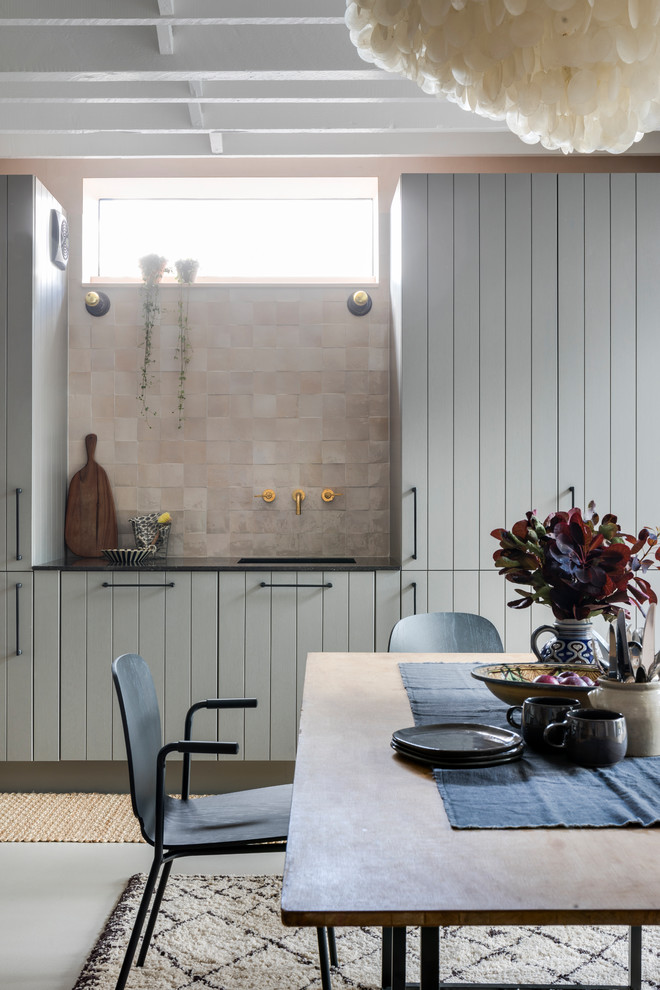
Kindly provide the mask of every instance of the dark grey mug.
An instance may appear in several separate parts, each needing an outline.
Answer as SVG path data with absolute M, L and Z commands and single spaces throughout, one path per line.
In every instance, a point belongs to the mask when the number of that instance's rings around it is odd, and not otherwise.
M 562 722 L 570 709 L 578 709 L 582 706 L 578 700 L 562 697 L 531 697 L 524 700 L 523 704 L 510 707 L 507 712 L 507 720 L 515 729 L 520 729 L 524 740 L 528 745 L 535 749 L 547 751 L 551 746 L 544 740 L 544 731 L 549 724 Z M 520 721 L 516 722 L 515 715 L 520 712 Z
M 627 730 L 624 716 L 620 713 L 607 710 L 585 709 L 567 711 L 565 721 L 549 724 L 544 731 L 544 739 L 551 746 L 564 750 L 571 761 L 586 767 L 599 767 L 612 765 L 625 758 L 627 747 Z

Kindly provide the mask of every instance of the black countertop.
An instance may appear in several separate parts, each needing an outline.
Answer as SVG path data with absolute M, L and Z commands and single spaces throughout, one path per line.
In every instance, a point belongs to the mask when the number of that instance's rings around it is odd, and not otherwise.
M 362 557 L 350 558 L 351 562 L 336 562 L 349 560 L 349 558 L 332 557 L 303 559 L 279 558 L 256 558 L 252 560 L 248 558 L 200 558 L 172 557 L 152 559 L 143 564 L 135 566 L 124 566 L 111 563 L 103 558 L 81 558 L 70 556 L 65 558 L 34 566 L 32 570 L 87 571 L 133 571 L 137 572 L 158 571 L 350 571 L 400 570 L 400 565 L 391 558 L 370 558 Z

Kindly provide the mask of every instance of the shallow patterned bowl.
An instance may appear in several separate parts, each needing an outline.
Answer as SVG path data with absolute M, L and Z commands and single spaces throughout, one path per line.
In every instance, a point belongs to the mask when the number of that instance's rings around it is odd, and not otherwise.
M 102 549 L 102 554 L 112 563 L 124 566 L 133 566 L 138 565 L 153 557 L 155 547 L 149 547 L 145 548 L 107 549 Z
M 525 698 L 534 696 L 565 697 L 577 699 L 589 708 L 588 693 L 596 687 L 596 683 L 602 672 L 596 665 L 580 664 L 555 664 L 545 663 L 511 664 L 500 664 L 480 664 L 471 672 L 473 677 L 483 682 L 497 698 L 510 705 L 522 704 Z M 535 679 L 542 674 L 556 675 L 566 671 L 573 671 L 593 682 L 591 686 L 578 686 L 544 683 L 534 684 Z

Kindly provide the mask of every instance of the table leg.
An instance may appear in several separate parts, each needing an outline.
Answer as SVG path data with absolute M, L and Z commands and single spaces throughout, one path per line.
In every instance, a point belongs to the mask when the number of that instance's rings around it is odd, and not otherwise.
M 382 947 L 381 970 L 381 986 L 384 990 L 391 987 L 392 981 L 392 928 L 384 928 L 382 930 Z
M 391 990 L 406 990 L 406 927 L 391 928 L 392 936 L 391 967 Z
M 422 927 L 420 933 L 421 937 L 420 958 L 420 990 L 438 990 L 439 980 L 439 929 L 435 927 Z
M 642 942 L 642 926 L 631 926 L 629 934 L 629 980 L 631 990 L 641 990 L 642 978 L 642 966 L 641 962 Z

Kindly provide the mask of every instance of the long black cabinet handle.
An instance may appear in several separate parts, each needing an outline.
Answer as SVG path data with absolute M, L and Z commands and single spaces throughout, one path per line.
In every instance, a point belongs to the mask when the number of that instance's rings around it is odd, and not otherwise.
M 16 655 L 22 655 L 22 650 L 20 647 L 20 621 L 19 598 L 20 589 L 22 588 L 22 583 L 18 582 L 16 585 L 15 591 L 16 595 Z
M 575 508 L 575 486 L 570 485 L 572 486 L 568 486 L 568 491 L 570 492 L 571 496 L 571 508 Z
M 259 586 L 263 588 L 333 588 L 331 581 L 324 584 L 282 584 L 268 583 L 262 581 Z
M 414 529 L 413 538 L 413 552 L 411 556 L 413 560 L 417 560 L 417 552 L 418 548 L 417 543 L 418 526 L 417 503 L 417 487 L 413 486 L 410 490 L 413 495 L 413 525 Z
M 22 488 L 16 488 L 16 560 L 22 560 L 22 555 L 20 552 L 20 496 L 22 493 Z
M 417 582 L 411 582 L 411 586 L 413 593 L 413 614 L 416 615 L 417 613 Z
M 108 588 L 143 588 L 148 587 L 163 588 L 163 589 L 176 587 L 174 582 L 164 583 L 154 583 L 132 584 L 115 584 L 107 582 L 103 582 L 101 587 Z

